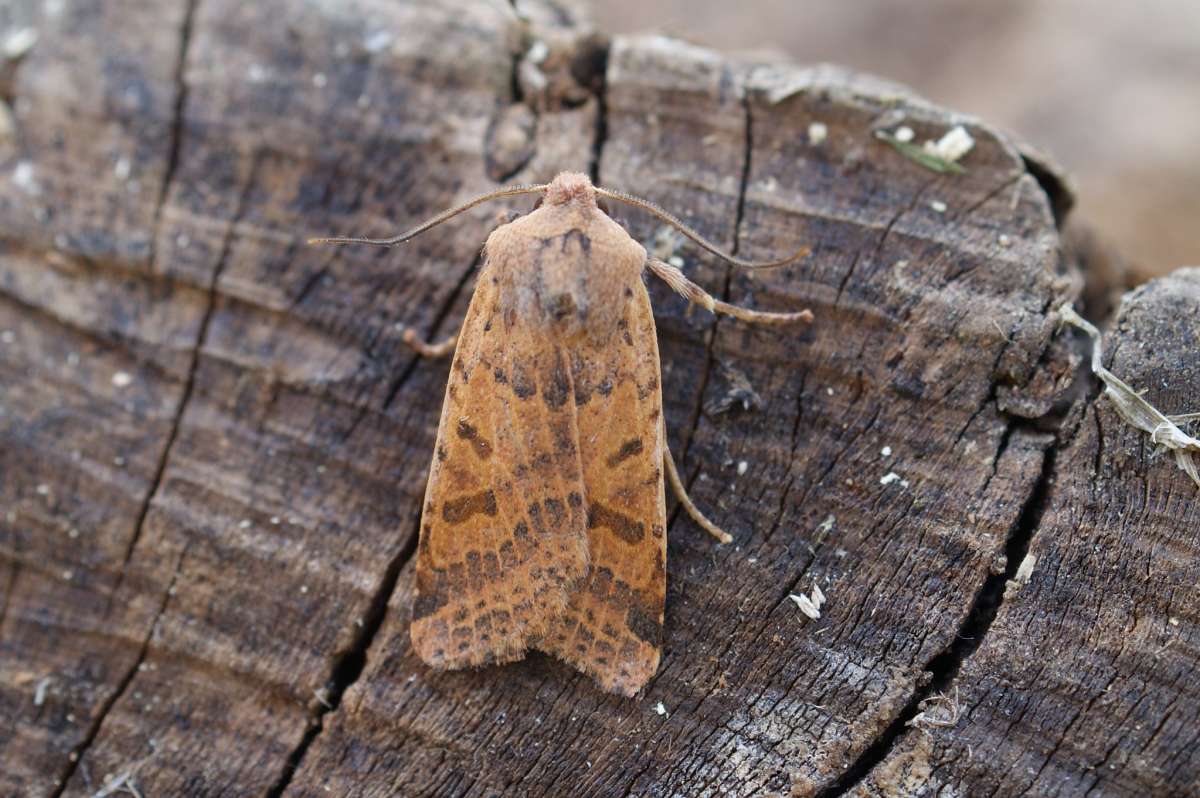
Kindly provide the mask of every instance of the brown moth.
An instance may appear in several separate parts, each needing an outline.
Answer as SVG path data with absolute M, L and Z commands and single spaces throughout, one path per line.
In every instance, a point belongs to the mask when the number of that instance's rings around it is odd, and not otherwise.
M 452 669 L 518 660 L 531 648 L 554 654 L 596 679 L 605 690 L 628 696 L 636 694 L 656 671 L 660 660 L 665 591 L 665 476 L 692 518 L 723 543 L 731 538 L 702 516 L 686 494 L 666 444 L 656 330 L 642 271 L 648 268 L 691 302 L 754 323 L 810 322 L 812 313 L 764 313 L 739 308 L 714 299 L 672 266 L 652 258 L 598 203 L 598 197 L 624 202 L 654 214 L 709 251 L 750 269 L 783 265 L 804 256 L 807 250 L 777 262 L 751 263 L 723 253 L 672 216 L 644 200 L 595 187 L 584 174 L 562 173 L 549 184 L 501 189 L 447 211 L 393 239 L 314 239 L 312 243 L 367 243 L 394 246 L 486 200 L 523 194 L 543 194 L 533 211 L 495 229 L 487 239 L 479 279 L 459 335 L 433 346 L 406 334 L 406 340 L 425 356 L 454 354 L 426 491 L 416 559 L 416 596 L 412 608 L 411 641 L 420 658 L 435 668 Z

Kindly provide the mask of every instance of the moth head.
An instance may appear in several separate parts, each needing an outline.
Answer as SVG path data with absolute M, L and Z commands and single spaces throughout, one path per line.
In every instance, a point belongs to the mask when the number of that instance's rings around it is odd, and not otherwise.
M 596 201 L 596 207 L 607 216 L 611 217 L 611 211 L 607 202 L 597 196 Z M 545 195 L 544 194 L 537 197 L 532 207 L 532 210 L 537 210 L 543 206 L 545 199 Z
M 575 203 L 595 208 L 596 200 L 596 192 L 588 176 L 582 173 L 562 172 L 547 187 L 544 196 L 544 203 L 551 206 Z

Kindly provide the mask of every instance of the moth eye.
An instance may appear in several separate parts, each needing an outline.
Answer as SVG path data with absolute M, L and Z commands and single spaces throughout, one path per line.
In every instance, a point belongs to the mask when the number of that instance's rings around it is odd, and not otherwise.
M 601 199 L 597 199 L 597 204 L 598 208 L 607 215 L 611 217 L 611 213 L 608 205 L 605 200 Z
M 538 196 L 533 206 L 533 210 L 537 210 L 539 208 L 543 205 L 544 198 L 544 194 Z

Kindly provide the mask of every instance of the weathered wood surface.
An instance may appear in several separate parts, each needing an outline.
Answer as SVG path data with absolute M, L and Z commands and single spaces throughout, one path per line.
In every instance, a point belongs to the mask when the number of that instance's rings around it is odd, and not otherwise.
M 1197 787 L 1200 491 L 1108 408 L 1080 370 L 1080 341 L 1058 330 L 1052 309 L 1077 295 L 1108 296 L 1088 257 L 1059 234 L 1069 200 L 1050 168 L 982 124 L 924 104 L 896 87 L 831 69 L 742 61 L 656 37 L 596 40 L 574 7 L 499 3 L 29 2 L 11 12 L 40 35 L 9 81 L 17 131 L 0 178 L 0 795 L 90 795 L 123 776 L 146 795 L 578 795 L 1185 794 Z M 720 548 L 678 513 L 670 528 L 665 659 L 640 700 L 609 697 L 566 666 L 539 655 L 506 667 L 439 675 L 422 666 L 408 647 L 409 555 L 447 366 L 417 359 L 400 343 L 397 322 L 435 337 L 461 320 L 493 209 L 481 209 L 398 250 L 304 248 L 314 232 L 386 233 L 496 183 L 547 179 L 562 168 L 590 170 L 603 185 L 649 196 L 741 255 L 766 256 L 809 242 L 809 259 L 773 274 L 737 274 L 686 245 L 675 250 L 698 280 L 732 300 L 767 309 L 812 307 L 818 322 L 798 335 L 753 329 L 693 311 L 655 285 L 669 438 L 697 500 L 737 541 Z M 1200 378 L 1200 281 L 1193 270 L 1128 296 L 1110 343 L 1111 367 L 1169 412 L 1185 412 Z M 963 120 L 978 141 L 962 176 L 935 175 L 873 137 L 903 119 L 924 140 Z M 917 720 L 922 699 L 955 696 L 961 710 L 952 726 Z M 829 599 L 820 621 L 808 622 L 786 596 L 819 584 Z M 658 226 L 630 213 L 630 231 L 653 246 Z

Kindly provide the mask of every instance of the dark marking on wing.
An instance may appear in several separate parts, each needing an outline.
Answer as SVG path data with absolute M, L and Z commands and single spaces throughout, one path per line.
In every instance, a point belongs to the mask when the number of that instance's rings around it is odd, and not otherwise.
M 418 594 L 412 606 L 412 619 L 415 621 L 431 615 L 435 613 L 448 602 L 446 595 Z
M 460 419 L 456 428 L 456 433 L 459 438 L 470 442 L 477 456 L 482 460 L 486 460 L 490 458 L 492 454 L 492 448 L 491 444 L 480 436 L 476 428 L 466 419 Z
M 554 422 L 552 429 L 555 446 L 555 451 L 560 454 L 573 455 L 576 449 L 576 438 L 575 433 L 567 419 L 559 419 Z
M 498 511 L 495 494 L 489 489 L 482 492 L 447 501 L 443 506 L 442 513 L 443 520 L 452 524 L 460 524 L 478 513 L 482 513 L 490 517 L 496 516 Z
M 546 406 L 553 410 L 560 408 L 566 401 L 570 392 L 570 381 L 561 361 L 559 359 L 546 376 L 546 383 L 543 387 L 543 396 Z
M 643 443 L 641 438 L 633 438 L 624 442 L 618 451 L 608 457 L 606 462 L 609 468 L 613 468 L 629 458 L 641 453 L 643 450 Z
M 590 401 L 594 388 L 587 375 L 586 362 L 577 352 L 572 355 L 571 376 L 574 389 L 575 403 L 577 407 L 585 405 Z
M 638 603 L 634 603 L 629 608 L 626 618 L 626 623 L 631 632 L 643 641 L 656 648 L 660 645 L 662 637 L 662 625 L 657 616 L 650 613 Z
M 527 399 L 533 396 L 536 392 L 536 384 L 532 376 L 524 364 L 519 361 L 513 364 L 512 371 L 512 388 L 515 395 L 520 399 Z
M 544 500 L 544 505 L 549 516 L 551 523 L 556 527 L 561 527 L 565 524 L 567 519 L 563 502 L 554 498 L 548 498 Z
M 621 539 L 628 543 L 633 544 L 637 543 L 645 537 L 645 524 L 634 520 L 623 514 L 597 503 L 590 506 L 588 516 L 588 528 L 608 528 Z
M 588 235 L 578 228 L 573 228 L 562 235 L 561 252 L 566 253 L 570 242 L 574 240 L 578 241 L 580 250 L 585 253 L 590 254 L 591 246 L 591 241 Z
M 553 319 L 557 321 L 561 321 L 577 313 L 578 309 L 575 299 L 570 293 L 560 293 L 550 298 L 545 308 L 548 315 Z

